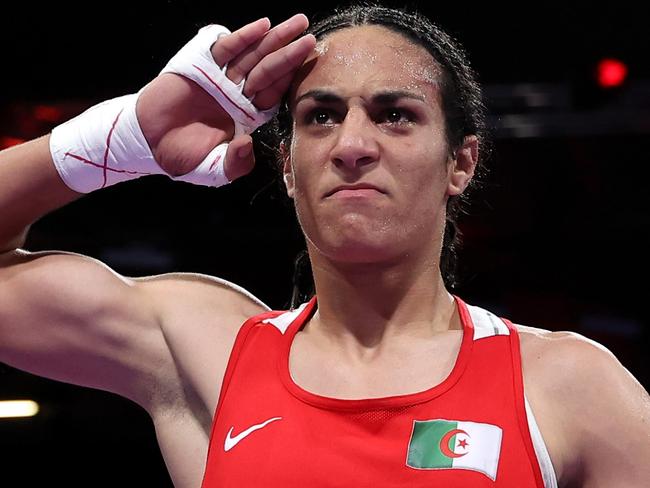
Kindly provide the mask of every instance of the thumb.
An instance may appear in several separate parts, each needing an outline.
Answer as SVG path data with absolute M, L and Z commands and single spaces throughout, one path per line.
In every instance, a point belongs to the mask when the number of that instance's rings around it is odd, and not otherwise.
M 235 137 L 229 144 L 224 163 L 224 173 L 228 180 L 232 181 L 251 172 L 255 164 L 255 159 L 253 149 L 253 142 L 250 135 L 241 135 Z

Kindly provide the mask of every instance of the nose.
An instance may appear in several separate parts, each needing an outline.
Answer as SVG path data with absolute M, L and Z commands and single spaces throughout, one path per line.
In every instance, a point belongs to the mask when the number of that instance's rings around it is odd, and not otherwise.
M 332 159 L 337 166 L 343 166 L 353 169 L 377 161 L 379 154 L 378 144 L 375 138 L 373 123 L 362 109 L 350 109 L 338 128 L 336 141 L 331 153 Z

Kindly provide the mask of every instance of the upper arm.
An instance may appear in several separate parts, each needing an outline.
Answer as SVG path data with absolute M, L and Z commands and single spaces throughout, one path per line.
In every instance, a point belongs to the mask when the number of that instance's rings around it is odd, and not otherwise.
M 0 254 L 0 361 L 34 374 L 61 381 L 110 391 L 131 399 L 151 412 L 152 408 L 173 403 L 191 384 L 199 390 L 204 375 L 211 380 L 227 358 L 237 330 L 245 318 L 265 311 L 269 308 L 245 290 L 224 280 L 200 274 L 179 273 L 139 278 L 131 278 L 120 275 L 98 260 L 74 253 L 17 251 L 10 256 Z M 199 362 L 201 348 L 207 352 Z
M 563 424 L 578 459 L 580 478 L 578 486 L 585 488 L 610 488 L 616 486 L 635 488 L 650 486 L 650 398 L 646 390 L 609 350 L 602 345 L 577 334 L 569 334 L 554 344 L 556 356 L 563 365 L 564 375 L 558 377 L 557 395 L 564 420 Z
M 0 261 L 0 360 L 14 367 L 42 376 L 57 380 L 111 391 L 141 403 L 144 399 L 143 392 L 155 381 L 156 367 L 169 360 L 156 311 L 150 297 L 137 282 L 122 276 L 95 259 L 71 253 L 53 252 L 29 253 L 17 250 L 12 256 L 2 255 L 2 261 L 11 259 L 11 265 Z
M 171 273 L 163 275 L 139 279 L 150 295 L 155 297 L 156 306 L 161 318 L 161 329 L 174 363 L 174 370 L 167 373 L 166 384 L 182 384 L 184 395 L 162 396 L 153 407 L 157 409 L 174 410 L 179 406 L 177 402 L 197 404 L 195 400 L 199 400 L 205 415 L 211 416 L 217 403 L 220 386 L 236 336 L 245 320 L 261 313 L 268 311 L 269 307 L 241 287 L 222 279 L 195 273 Z

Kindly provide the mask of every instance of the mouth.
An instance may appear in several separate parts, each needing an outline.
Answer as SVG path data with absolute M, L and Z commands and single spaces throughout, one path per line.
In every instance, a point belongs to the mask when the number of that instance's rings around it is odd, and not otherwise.
M 341 185 L 324 194 L 324 198 L 333 197 L 363 197 L 372 196 L 378 194 L 383 194 L 387 193 L 372 184 L 364 183 L 356 183 L 358 184 L 346 185 Z

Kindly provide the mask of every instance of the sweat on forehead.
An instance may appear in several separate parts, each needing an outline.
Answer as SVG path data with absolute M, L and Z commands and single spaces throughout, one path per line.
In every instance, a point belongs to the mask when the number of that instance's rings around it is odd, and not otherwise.
M 374 25 L 364 25 L 362 26 L 349 27 L 332 32 L 319 40 L 312 56 L 325 57 L 330 58 L 333 63 L 347 66 L 360 65 L 371 65 L 387 61 L 398 61 L 394 67 L 395 69 L 412 67 L 416 64 L 430 71 L 429 80 L 439 74 L 439 65 L 426 50 L 401 34 L 382 26 Z
M 375 24 L 344 28 L 330 33 L 318 41 L 315 50 L 307 59 L 295 80 L 292 92 L 295 95 L 300 86 L 322 83 L 332 83 L 350 87 L 352 81 L 357 86 L 360 82 L 378 89 L 385 84 L 390 88 L 412 90 L 435 87 L 439 84 L 441 70 L 438 64 L 427 50 L 398 33 Z

